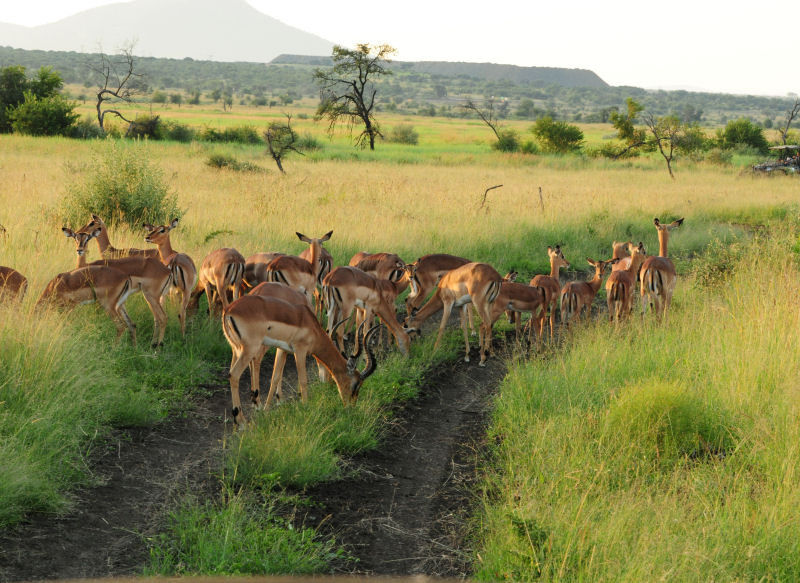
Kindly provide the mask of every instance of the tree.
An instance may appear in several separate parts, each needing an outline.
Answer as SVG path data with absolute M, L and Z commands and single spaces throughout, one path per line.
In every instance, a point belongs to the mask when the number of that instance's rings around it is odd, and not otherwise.
M 729 121 L 724 129 L 718 132 L 718 138 L 723 148 L 732 148 L 738 145 L 744 145 L 756 149 L 760 154 L 767 154 L 769 146 L 762 129 L 746 118 L 743 117 L 736 120 Z
M 636 116 L 644 109 L 641 105 L 630 97 L 626 99 L 626 110 L 625 114 L 615 111 L 609 112 L 609 118 L 613 126 L 617 129 L 618 137 L 625 143 L 625 147 L 616 154 L 613 158 L 617 158 L 629 155 L 637 149 L 646 143 L 646 133 L 644 129 L 635 127 Z
M 25 91 L 24 102 L 9 112 L 9 118 L 14 132 L 26 135 L 38 136 L 69 135 L 72 127 L 80 116 L 73 112 L 77 104 L 67 101 L 58 93 L 44 97 L 39 97 L 31 91 Z
M 291 115 L 286 114 L 287 120 L 286 125 L 279 122 L 272 122 L 264 133 L 265 140 L 267 144 L 269 152 L 281 173 L 286 174 L 281 162 L 283 157 L 292 151 L 302 155 L 304 154 L 298 149 L 299 137 L 295 131 L 291 128 Z
M 34 78 L 30 80 L 26 77 L 26 67 L 18 65 L 0 68 L 0 133 L 10 133 L 12 129 L 12 114 L 15 109 L 26 102 L 26 94 L 30 94 L 31 103 L 34 99 L 46 99 L 57 95 L 63 84 L 60 74 L 47 67 L 40 68 Z
M 386 44 L 373 47 L 366 43 L 360 43 L 354 51 L 338 45 L 334 46 L 332 56 L 334 64 L 331 69 L 317 69 L 314 73 L 314 78 L 320 88 L 321 101 L 317 109 L 316 119 L 326 118 L 329 123 L 329 132 L 333 132 L 337 123 L 343 120 L 349 124 L 351 130 L 356 123 L 363 123 L 364 129 L 354 140 L 363 149 L 368 142 L 370 150 L 374 150 L 375 140 L 377 136 L 384 137 L 373 113 L 377 91 L 372 79 L 392 74 L 385 66 L 396 49 Z
M 674 180 L 675 178 L 672 168 L 672 161 L 682 133 L 682 124 L 680 119 L 676 116 L 666 116 L 657 118 L 650 114 L 644 115 L 644 122 L 649 129 L 655 143 L 666 163 L 670 177 Z
M 88 66 L 95 76 L 97 84 L 96 105 L 97 117 L 100 128 L 104 130 L 105 116 L 109 114 L 114 115 L 131 125 L 132 120 L 127 119 L 116 107 L 118 103 L 132 103 L 142 88 L 142 84 L 137 82 L 141 80 L 143 75 L 136 72 L 136 63 L 133 53 L 133 45 L 131 44 L 120 49 L 118 55 L 112 57 L 102 52 L 99 53 L 98 61 L 89 63 Z
M 787 145 L 787 141 L 789 133 L 790 125 L 800 112 L 800 99 L 796 98 L 794 103 L 785 116 L 785 123 L 783 127 L 779 127 L 778 131 L 781 136 L 783 145 Z
M 560 153 L 567 153 L 579 150 L 584 140 L 584 134 L 578 127 L 563 121 L 554 121 L 550 116 L 545 116 L 536 121 L 531 130 L 536 137 L 545 152 Z

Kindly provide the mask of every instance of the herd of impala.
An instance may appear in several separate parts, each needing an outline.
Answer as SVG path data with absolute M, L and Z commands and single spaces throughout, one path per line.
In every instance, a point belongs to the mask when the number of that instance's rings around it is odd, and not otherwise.
M 639 279 L 643 315 L 650 305 L 660 317 L 668 310 L 676 281 L 675 267 L 667 255 L 668 232 L 682 224 L 683 218 L 666 225 L 654 219 L 659 241 L 659 255 L 647 256 L 643 244 L 613 242 L 613 257 L 606 261 L 587 260 L 595 272 L 590 281 L 573 281 L 560 285 L 559 268 L 570 266 L 559 246 L 547 248 L 551 269 L 549 275 L 536 275 L 528 285 L 514 282 L 515 272 L 503 278 L 492 266 L 447 254 L 429 254 L 407 264 L 394 253 L 357 253 L 346 266 L 333 267 L 332 255 L 322 245 L 331 238 L 332 230 L 320 238 L 298 237 L 309 246 L 298 256 L 275 252 L 257 253 L 247 258 L 231 247 L 210 252 L 198 268 L 189 256 L 172 249 L 169 232 L 178 226 L 177 218 L 167 225 L 143 225 L 147 232 L 145 241 L 157 247 L 149 249 L 117 249 L 111 245 L 105 223 L 94 214 L 89 222 L 77 231 L 64 227 L 61 231 L 76 244 L 77 264 L 74 270 L 59 274 L 48 283 L 37 304 L 73 305 L 96 302 L 103 307 L 117 327 L 117 339 L 128 329 L 132 343 L 136 343 L 136 327 L 124 307 L 128 296 L 141 291 L 154 319 L 152 346 L 162 344 L 167 321 L 164 296 L 173 289 L 179 297 L 178 314 L 181 330 L 185 335 L 187 314 L 196 309 L 201 295 L 206 294 L 210 313 L 221 314 L 222 330 L 233 351 L 230 373 L 234 423 L 246 423 L 239 395 L 239 380 L 245 368 L 251 368 L 251 401 L 260 408 L 259 367 L 269 347 L 277 347 L 269 391 L 263 406 L 268 409 L 276 393 L 280 398 L 282 374 L 288 352 L 295 354 L 301 398 L 307 400 L 306 358 L 309 354 L 317 360 L 321 380 L 334 379 L 344 405 L 356 402 L 362 382 L 376 369 L 371 340 L 381 327 L 373 324 L 376 317 L 385 324 L 403 355 L 408 355 L 411 335 L 419 333 L 421 323 L 439 311 L 443 311 L 434 350 L 438 347 L 453 308 L 459 308 L 465 343 L 465 360 L 469 362 L 470 303 L 480 318 L 479 335 L 480 366 L 492 352 L 492 326 L 505 311 L 520 335 L 522 312 L 530 312 L 528 337 L 535 331 L 540 342 L 549 311 L 549 332 L 552 339 L 557 309 L 564 325 L 589 311 L 609 266 L 612 271 L 606 282 L 609 319 L 619 321 L 631 314 L 635 287 Z M 0 267 L 0 294 L 22 298 L 28 280 L 13 268 Z M 405 325 L 398 323 L 395 306 L 398 295 L 408 288 Z M 103 259 L 86 263 L 87 245 L 95 238 Z M 359 371 L 355 363 L 364 352 L 365 368 Z M 353 341 L 345 334 L 353 323 L 356 331 Z

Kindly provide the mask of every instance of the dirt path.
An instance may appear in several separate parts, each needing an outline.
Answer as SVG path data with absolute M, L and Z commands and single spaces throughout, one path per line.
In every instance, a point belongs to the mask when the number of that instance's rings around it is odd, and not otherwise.
M 474 445 L 482 439 L 488 398 L 506 372 L 502 361 L 494 358 L 486 368 L 459 362 L 432 373 L 419 398 L 400 409 L 379 448 L 349 462 L 353 477 L 337 482 L 321 484 L 309 493 L 320 505 L 305 520 L 337 535 L 337 540 L 359 559 L 355 571 L 365 573 L 464 576 L 469 570 L 469 557 L 464 551 L 464 520 L 472 499 L 471 486 L 476 478 Z M 217 475 L 222 458 L 220 449 L 225 429 L 223 414 L 230 406 L 227 387 L 218 387 L 188 416 L 154 428 L 118 432 L 94 458 L 92 470 L 103 485 L 78 491 L 72 513 L 62 517 L 35 515 L 26 523 L 0 534 L 0 581 L 117 576 L 138 573 L 148 557 L 144 537 L 157 533 L 167 511 L 188 492 L 213 494 L 218 491 Z M 352 562 L 339 568 L 352 572 Z

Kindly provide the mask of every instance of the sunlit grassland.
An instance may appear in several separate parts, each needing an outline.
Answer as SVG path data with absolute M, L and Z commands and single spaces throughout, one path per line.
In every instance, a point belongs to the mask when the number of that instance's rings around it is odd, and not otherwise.
M 416 147 L 382 144 L 376 152 L 354 150 L 344 133 L 324 143 L 323 155 L 291 156 L 285 162 L 287 176 L 279 175 L 260 147 L 144 142 L 124 142 L 161 168 L 184 213 L 171 239 L 175 249 L 190 254 L 198 265 L 209 251 L 226 245 L 238 248 L 244 255 L 269 250 L 297 253 L 304 248 L 294 231 L 315 237 L 334 229 L 328 246 L 337 264 L 344 264 L 355 251 L 394 251 L 410 262 L 425 253 L 447 252 L 491 263 L 499 270 L 519 269 L 524 277 L 548 271 L 546 246 L 560 243 L 575 269 L 585 270 L 585 257 L 608 257 L 612 240 L 643 240 L 651 252 L 657 249 L 653 217 L 669 220 L 683 216 L 687 221 L 671 240 L 670 251 L 684 277 L 712 242 L 717 249 L 749 235 L 751 224 L 773 224 L 796 214 L 796 182 L 792 178 L 754 179 L 736 169 L 680 162 L 674 182 L 656 158 L 616 163 L 584 159 L 500 154 L 467 136 L 483 136 L 487 128 L 462 121 L 452 124 L 412 119 L 414 126 L 431 141 Z M 30 278 L 29 293 L 22 305 L 2 307 L 10 316 L 0 319 L 0 335 L 5 338 L 0 383 L 0 508 L 10 509 L 0 523 L 12 522 L 31 509 L 63 509 L 65 490 L 89 478 L 84 466 L 95 436 L 109 426 L 151 423 L 187 405 L 193 389 L 229 361 L 229 351 L 216 323 L 198 315 L 186 340 L 181 339 L 172 305 L 166 347 L 159 352 L 130 347 L 124 337 L 119 347 L 108 347 L 115 331 L 110 321 L 94 307 L 83 306 L 69 312 L 34 311 L 33 304 L 50 277 L 75 265 L 74 243 L 63 236 L 57 210 L 69 184 L 82 176 L 93 156 L 100 155 L 109 143 L 7 136 L 0 140 L 0 223 L 7 229 L 0 241 L 0 264 L 14 267 Z M 229 476 L 237 475 L 235 483 L 258 487 L 274 482 L 301 485 L 337 476 L 339 456 L 375 446 L 388 402 L 414 395 L 414 382 L 433 364 L 425 344 L 415 346 L 411 368 L 395 356 L 381 362 L 375 376 L 365 383 L 358 408 L 343 410 L 332 386 L 314 385 L 311 404 L 290 403 L 257 417 L 258 424 L 229 447 Z M 264 172 L 236 172 L 207 166 L 209 155 L 220 150 L 265 168 Z M 149 338 L 152 320 L 140 297 L 128 301 L 142 341 Z M 115 227 L 110 234 L 116 247 L 146 247 L 141 230 Z M 676 322 L 698 301 L 681 286 L 676 299 Z M 568 376 L 581 386 L 586 380 L 571 374 L 591 367 L 581 363 Z M 626 352 L 632 347 L 619 342 L 607 351 Z M 58 397 L 70 396 L 69 407 L 60 405 Z M 96 245 L 91 246 L 89 261 L 98 258 Z M 489 193 L 480 207 L 486 188 L 503 184 Z M 575 420 L 576 431 L 587 429 Z
M 745 245 L 736 259 L 720 256 L 700 259 L 681 279 L 667 324 L 636 320 L 618 330 L 603 320 L 568 338 L 563 348 L 540 361 L 518 364 L 508 376 L 497 399 L 491 430 L 497 444 L 487 471 L 484 511 L 477 529 L 482 535 L 475 566 L 481 579 L 629 581 L 658 580 L 796 580 L 800 574 L 800 530 L 798 466 L 798 427 L 800 372 L 799 318 L 795 299 L 800 291 L 796 228 L 799 216 L 793 212 L 790 229 L 776 227 L 771 236 Z M 711 270 L 725 275 L 711 281 L 706 276 Z

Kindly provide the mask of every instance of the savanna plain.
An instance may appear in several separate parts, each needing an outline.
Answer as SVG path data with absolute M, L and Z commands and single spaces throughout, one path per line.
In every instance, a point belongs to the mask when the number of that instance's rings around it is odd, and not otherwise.
M 217 322 L 200 310 L 181 337 L 174 304 L 167 302 L 169 323 L 163 348 L 147 348 L 152 319 L 140 297 L 127 304 L 141 336 L 138 347 L 114 341 L 115 329 L 103 312 L 86 305 L 67 311 L 34 308 L 47 281 L 75 265 L 74 244 L 61 234 L 61 226 L 80 227 L 89 216 L 71 217 L 63 203 L 68 191 L 102 160 L 146 160 L 167 182 L 182 217 L 171 244 L 198 263 L 214 248 L 235 247 L 246 256 L 259 251 L 301 252 L 295 231 L 316 237 L 333 230 L 327 246 L 339 266 L 360 250 L 396 252 L 409 263 L 427 253 L 448 253 L 491 264 L 501 273 L 517 269 L 520 282 L 549 271 L 547 246 L 560 245 L 572 268 L 561 279 L 589 279 L 587 259 L 608 259 L 612 241 L 642 241 L 650 254 L 658 251 L 653 219 L 686 221 L 670 237 L 669 251 L 679 275 L 667 318 L 641 317 L 638 296 L 632 319 L 619 325 L 608 322 L 602 288 L 590 318 L 536 347 L 517 345 L 504 352 L 509 372 L 494 396 L 469 526 L 472 576 L 480 580 L 800 580 L 800 309 L 799 217 L 796 176 L 754 177 L 745 166 L 678 160 L 673 181 L 658 158 L 645 156 L 625 161 L 493 152 L 485 128 L 469 121 L 414 118 L 421 145 L 380 144 L 375 153 L 354 149 L 345 133 L 328 140 L 311 121 L 298 120 L 298 129 L 318 132 L 322 149 L 285 159 L 286 176 L 277 172 L 262 147 L 194 143 L 7 137 L 0 140 L 0 262 L 28 276 L 29 290 L 23 302 L 0 304 L 0 527 L 10 532 L 33 514 L 69 514 L 74 490 L 93 486 L 92 453 L 112 430 L 161 424 L 189 414 L 211 385 L 224 386 L 231 353 Z M 357 406 L 343 408 L 332 386 L 314 383 L 309 404 L 293 401 L 256 416 L 246 430 L 225 432 L 217 496 L 187 496 L 166 514 L 161 534 L 149 538 L 150 560 L 140 571 L 149 574 L 323 573 L 348 562 L 347 545 L 323 529 L 296 526 L 284 508 L 310 503 L 303 489 L 341 479 L 343 459 L 376 447 L 399 402 L 415 398 L 427 373 L 442 363 L 460 359 L 461 334 L 454 330 L 437 353 L 429 334 L 414 342 L 408 359 L 391 349 L 380 355 L 377 372 L 365 382 Z M 115 224 L 110 230 L 115 247 L 144 247 L 143 231 Z M 260 167 L 243 171 L 216 168 L 206 162 L 218 152 Z M 504 318 L 494 333 L 496 347 L 514 343 Z M 583 128 L 588 140 L 599 140 L 611 129 L 598 125 Z M 245 123 L 268 124 L 254 114 Z M 92 244 L 89 260 L 100 258 Z M 387 116 L 385 124 L 405 123 Z

